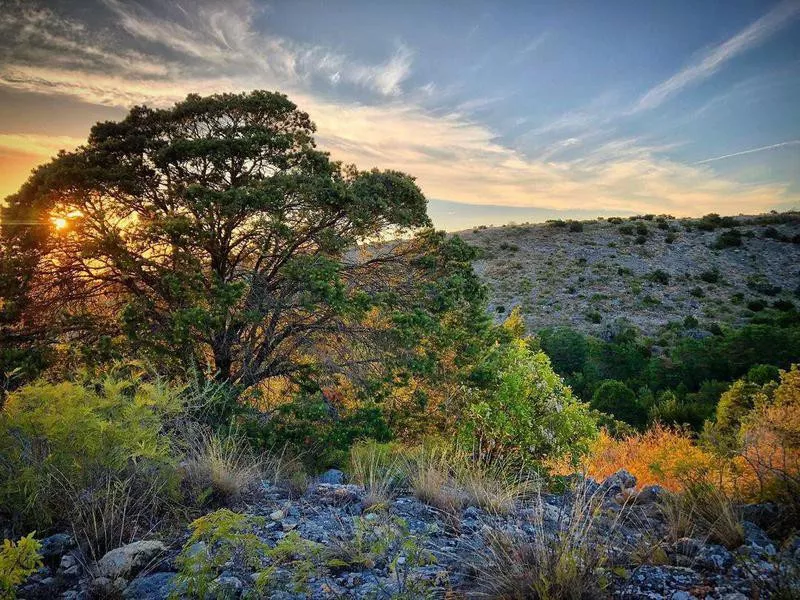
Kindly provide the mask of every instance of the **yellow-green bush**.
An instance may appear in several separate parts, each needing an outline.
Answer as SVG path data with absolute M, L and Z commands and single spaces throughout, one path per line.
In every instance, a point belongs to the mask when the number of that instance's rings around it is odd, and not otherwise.
M 170 440 L 164 433 L 164 424 L 180 410 L 179 393 L 160 383 L 145 382 L 139 377 L 108 375 L 95 381 L 50 383 L 41 381 L 25 386 L 10 394 L 0 414 L 0 513 L 5 513 L 16 525 L 34 523 L 45 527 L 61 517 L 69 518 L 70 497 L 80 497 L 84 491 L 104 487 L 111 481 L 128 479 L 132 473 L 145 474 L 150 481 L 170 477 L 173 473 Z M 149 486 L 158 488 L 162 494 L 164 485 Z
M 39 554 L 40 544 L 34 537 L 35 533 L 31 533 L 27 536 L 23 537 L 16 543 L 8 539 L 4 540 L 0 553 L 0 600 L 12 600 L 16 597 L 15 588 L 22 583 L 42 566 L 42 560 Z

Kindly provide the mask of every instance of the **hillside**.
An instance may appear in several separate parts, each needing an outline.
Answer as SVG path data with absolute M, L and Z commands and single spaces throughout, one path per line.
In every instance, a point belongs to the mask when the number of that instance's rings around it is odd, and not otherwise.
M 763 309 L 791 310 L 800 291 L 800 213 L 786 213 L 755 216 L 725 217 L 709 215 L 700 219 L 677 219 L 666 216 L 615 218 L 578 222 L 551 221 L 547 223 L 483 227 L 459 233 L 469 242 L 483 251 L 474 268 L 491 288 L 490 308 L 500 319 L 515 306 L 520 306 L 530 330 L 565 325 L 603 338 L 619 319 L 626 319 L 654 339 L 670 330 L 687 329 L 698 335 L 716 325 L 741 325 Z

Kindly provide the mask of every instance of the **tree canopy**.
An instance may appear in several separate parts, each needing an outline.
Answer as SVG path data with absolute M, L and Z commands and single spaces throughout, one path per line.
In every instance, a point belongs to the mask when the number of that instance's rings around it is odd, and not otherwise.
M 192 95 L 168 109 L 134 107 L 123 121 L 96 124 L 86 144 L 37 169 L 18 193 L 9 197 L 2 213 L 4 272 L 0 274 L 4 335 L 17 340 L 81 339 L 84 347 L 100 353 L 122 343 L 168 364 L 212 366 L 218 378 L 245 387 L 312 368 L 334 371 L 377 364 L 390 351 L 395 358 L 407 339 L 433 332 L 431 324 L 451 308 L 481 300 L 482 290 L 469 267 L 468 249 L 431 231 L 424 196 L 412 177 L 398 171 L 361 170 L 340 164 L 315 147 L 311 118 L 282 94 L 256 90 L 246 94 Z

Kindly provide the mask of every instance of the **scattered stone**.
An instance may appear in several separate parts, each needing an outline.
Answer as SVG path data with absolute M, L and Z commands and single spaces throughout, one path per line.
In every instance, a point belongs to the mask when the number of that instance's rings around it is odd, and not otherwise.
M 124 598 L 127 600 L 167 600 L 175 589 L 175 573 L 165 572 L 160 572 L 133 579 L 124 591 Z
M 154 562 L 157 557 L 165 552 L 167 548 L 162 542 L 154 540 L 144 540 L 128 544 L 110 551 L 98 561 L 97 570 L 101 577 L 113 580 L 119 578 L 129 579 Z
M 45 562 L 50 562 L 54 559 L 60 559 L 64 554 L 75 547 L 75 543 L 71 535 L 60 533 L 47 537 L 41 541 L 41 548 L 39 552 L 43 558 Z M 56 564 L 59 562 L 56 560 Z
M 327 484 L 340 485 L 344 484 L 344 473 L 337 469 L 330 469 L 319 477 L 319 483 Z

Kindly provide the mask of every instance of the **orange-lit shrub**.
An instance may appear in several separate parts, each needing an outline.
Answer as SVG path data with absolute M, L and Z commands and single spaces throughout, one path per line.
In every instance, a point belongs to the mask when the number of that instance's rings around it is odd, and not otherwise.
M 604 478 L 623 468 L 632 473 L 640 486 L 658 484 L 672 491 L 681 491 L 687 481 L 707 480 L 717 477 L 721 467 L 720 460 L 711 453 L 696 445 L 686 432 L 681 429 L 657 424 L 647 431 L 616 439 L 604 431 L 600 435 L 591 451 L 585 459 L 584 467 L 588 475 L 599 480 Z
M 762 499 L 774 499 L 796 503 L 800 494 L 800 371 L 795 364 L 790 370 L 781 373 L 781 382 L 775 391 L 773 400 L 756 405 L 753 411 L 744 419 L 741 432 L 742 449 L 741 457 L 752 473 L 751 494 Z

